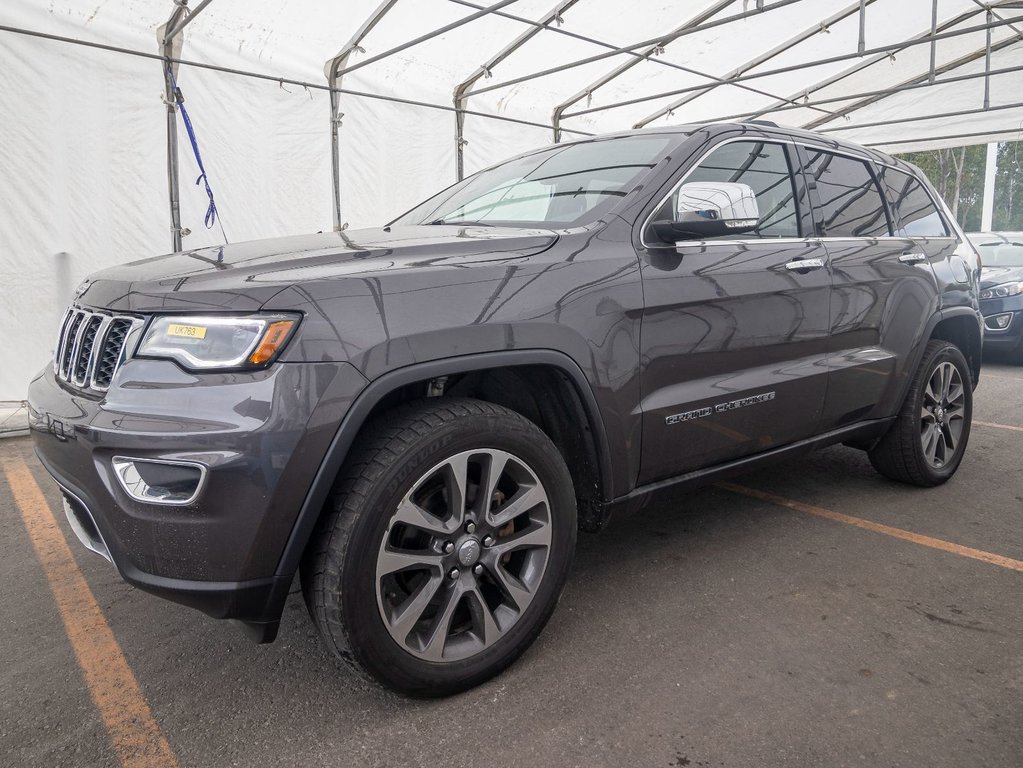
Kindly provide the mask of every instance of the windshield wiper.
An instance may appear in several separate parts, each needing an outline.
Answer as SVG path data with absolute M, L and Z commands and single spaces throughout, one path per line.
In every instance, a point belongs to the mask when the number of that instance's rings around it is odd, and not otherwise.
M 437 219 L 426 223 L 429 225 L 467 225 L 488 227 L 492 227 L 495 225 L 479 221 L 467 220 L 453 220 Z

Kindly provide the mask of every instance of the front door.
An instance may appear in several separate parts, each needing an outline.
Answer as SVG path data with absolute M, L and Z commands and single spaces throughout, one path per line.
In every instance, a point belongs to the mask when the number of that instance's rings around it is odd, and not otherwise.
M 811 215 L 792 146 L 745 138 L 721 143 L 678 182 L 736 182 L 749 185 L 756 194 L 761 219 L 757 231 L 730 238 L 660 245 L 645 231 L 640 251 L 645 306 L 641 332 L 642 366 L 641 374 L 643 431 L 640 485 L 794 442 L 815 433 L 825 395 L 831 281 L 826 252 L 819 240 L 807 236 Z M 673 205 L 672 194 L 662 204 Z

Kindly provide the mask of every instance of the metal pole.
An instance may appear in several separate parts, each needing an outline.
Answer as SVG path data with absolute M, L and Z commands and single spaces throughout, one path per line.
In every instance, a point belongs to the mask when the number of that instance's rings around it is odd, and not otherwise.
M 455 88 L 453 94 L 453 102 L 456 110 L 455 121 L 456 180 L 461 181 L 464 177 L 464 147 L 466 143 L 464 136 L 465 108 L 468 100 L 467 92 L 479 79 L 490 76 L 493 69 L 522 46 L 542 31 L 550 24 L 560 20 L 562 14 L 580 0 L 560 0 L 549 12 L 485 62 Z
M 938 18 L 938 0 L 933 0 L 932 5 L 932 14 L 931 35 L 932 39 L 930 45 L 930 65 L 929 80 L 932 84 L 935 78 L 936 58 L 936 42 L 933 38 L 937 34 Z
M 156 32 L 164 58 L 163 67 L 163 76 L 165 87 L 164 99 L 166 114 L 166 133 L 168 200 L 170 212 L 172 252 L 182 251 L 182 228 L 181 224 L 177 127 L 177 108 L 171 74 L 172 68 L 177 66 L 171 62 L 182 47 L 179 42 L 175 48 L 177 38 L 165 32 L 176 28 L 187 11 L 186 0 L 177 2 L 166 24 Z
M 987 145 L 984 189 L 982 207 L 982 213 L 981 232 L 993 232 L 993 221 L 995 186 L 997 171 L 997 161 L 998 143 L 994 142 Z
M 353 52 L 361 49 L 360 44 L 363 39 L 380 21 L 398 0 L 384 0 L 363 23 L 341 50 L 325 64 L 325 73 L 328 83 L 330 99 L 331 172 L 332 176 L 332 215 L 334 231 L 339 232 L 344 228 L 341 211 L 339 131 L 343 115 L 340 111 L 340 88 L 341 72 Z
M 984 110 L 990 109 L 990 77 L 992 44 L 992 28 L 989 26 L 986 32 L 985 74 L 984 87 Z M 993 18 L 992 11 L 988 9 L 986 16 L 987 21 L 990 26 Z
M 858 49 L 858 53 L 862 54 L 866 49 L 866 20 L 865 16 L 866 6 L 866 0 L 860 0 L 859 13 L 859 26 Z

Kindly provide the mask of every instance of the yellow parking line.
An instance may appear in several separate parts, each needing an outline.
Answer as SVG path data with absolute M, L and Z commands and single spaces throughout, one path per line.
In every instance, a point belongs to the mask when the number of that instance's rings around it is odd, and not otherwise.
M 78 566 L 38 485 L 24 462 L 4 461 L 3 467 L 6 478 L 47 578 L 66 630 L 91 695 L 122 764 L 127 768 L 172 768 L 178 765 L 177 759 L 154 719 L 150 708 L 128 663 Z
M 987 427 L 1023 432 L 1023 427 L 987 422 L 985 421 L 973 420 L 971 424 Z
M 722 481 L 718 486 L 729 491 L 809 514 L 880 533 L 920 545 L 970 558 L 1023 573 L 1023 561 L 1013 559 L 897 528 L 781 497 L 770 493 Z

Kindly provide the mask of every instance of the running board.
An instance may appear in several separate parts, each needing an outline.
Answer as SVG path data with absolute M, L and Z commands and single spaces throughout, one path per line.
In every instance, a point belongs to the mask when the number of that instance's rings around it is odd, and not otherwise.
M 732 461 L 727 463 L 697 470 L 678 476 L 640 486 L 628 494 L 612 501 L 609 506 L 615 511 L 629 512 L 645 507 L 661 494 L 687 490 L 743 475 L 765 466 L 773 464 L 825 447 L 841 443 L 855 442 L 860 445 L 869 445 L 885 434 L 896 418 L 891 418 L 862 422 L 818 435 L 810 438 Z

